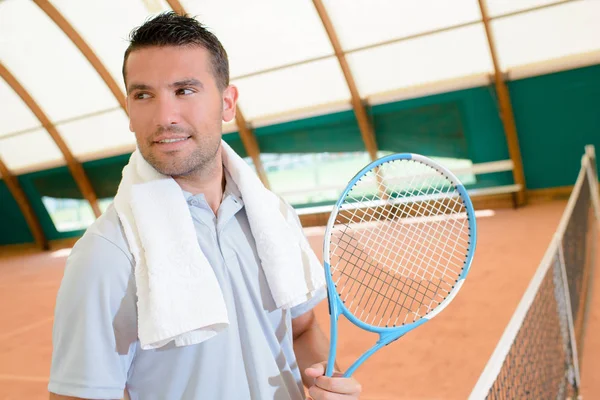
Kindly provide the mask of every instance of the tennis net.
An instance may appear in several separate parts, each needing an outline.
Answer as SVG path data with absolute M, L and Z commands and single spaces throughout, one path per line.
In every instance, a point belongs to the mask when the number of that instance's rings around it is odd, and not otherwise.
M 598 242 L 597 232 L 600 219 L 600 207 L 598 191 L 598 179 L 594 146 L 586 146 L 579 174 L 555 235 L 525 293 L 471 394 L 470 399 L 573 399 L 577 397 L 580 379 L 579 355 L 581 354 L 592 271 Z

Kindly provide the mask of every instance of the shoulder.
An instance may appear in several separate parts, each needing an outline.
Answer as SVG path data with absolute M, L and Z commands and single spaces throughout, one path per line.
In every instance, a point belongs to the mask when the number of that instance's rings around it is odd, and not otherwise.
M 105 212 L 90 226 L 82 237 L 78 242 L 79 245 L 87 250 L 93 251 L 96 245 L 103 247 L 113 247 L 118 250 L 133 263 L 133 257 L 129 249 L 122 226 L 115 208 L 112 203 Z
M 88 283 L 92 284 L 109 281 L 117 281 L 122 284 L 127 282 L 132 272 L 134 263 L 132 254 L 129 250 L 116 210 L 111 205 L 104 214 L 93 223 L 76 243 L 67 259 L 63 284 L 70 282 L 82 284 Z

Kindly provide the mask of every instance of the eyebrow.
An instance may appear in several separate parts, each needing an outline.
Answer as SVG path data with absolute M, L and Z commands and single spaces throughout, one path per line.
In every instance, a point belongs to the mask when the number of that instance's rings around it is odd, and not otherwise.
M 197 87 L 203 90 L 204 86 L 199 80 L 193 78 L 185 79 L 173 83 L 168 85 L 170 88 L 193 87 Z M 150 90 L 153 88 L 149 85 L 138 83 L 133 83 L 128 86 L 128 93 L 132 92 L 136 90 Z
M 169 87 L 174 88 L 187 87 L 191 86 L 193 87 L 197 87 L 201 89 L 204 87 L 202 83 L 198 80 L 194 78 L 188 78 L 190 79 L 186 79 L 179 81 L 175 82 L 169 85 Z
M 152 87 L 148 85 L 145 84 L 133 83 L 127 87 L 129 93 L 134 91 L 137 90 L 148 90 L 152 89 Z

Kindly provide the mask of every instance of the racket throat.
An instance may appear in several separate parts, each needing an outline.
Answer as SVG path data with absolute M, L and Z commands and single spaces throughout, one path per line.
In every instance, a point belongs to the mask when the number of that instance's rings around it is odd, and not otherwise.
M 405 333 L 404 331 L 400 334 L 396 333 L 398 332 L 395 332 L 391 333 L 384 333 L 380 334 L 380 339 L 377 341 L 376 346 L 384 347 L 398 339 L 402 337 Z
M 391 343 L 396 340 L 403 336 L 404 333 L 398 335 L 398 332 L 391 333 L 384 333 L 380 334 L 380 338 L 374 346 L 366 352 L 352 364 L 344 374 L 344 377 L 350 377 L 360 365 L 364 363 L 367 359 L 380 349 Z
M 360 365 L 361 365 L 371 356 L 380 349 L 390 343 L 399 338 L 399 336 L 391 335 L 385 335 L 385 337 L 381 337 L 375 345 L 370 349 L 366 352 L 352 364 L 343 375 L 345 377 L 350 377 Z

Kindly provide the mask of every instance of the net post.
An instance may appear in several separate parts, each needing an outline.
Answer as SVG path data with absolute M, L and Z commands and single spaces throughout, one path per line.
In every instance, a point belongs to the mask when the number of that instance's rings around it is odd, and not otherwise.
M 587 164 L 587 169 L 588 179 L 590 184 L 590 188 L 595 217 L 597 221 L 600 221 L 600 190 L 598 180 L 598 174 L 596 162 L 595 151 L 595 147 L 592 145 L 585 145 L 585 155 L 588 159 Z
M 585 146 L 585 149 L 586 153 L 590 158 L 595 159 L 595 146 L 591 144 L 589 144 Z

